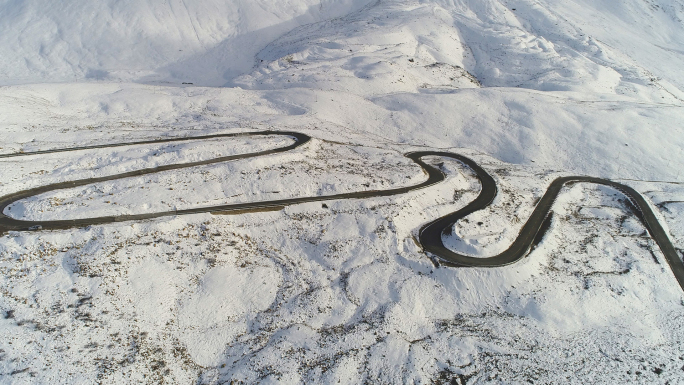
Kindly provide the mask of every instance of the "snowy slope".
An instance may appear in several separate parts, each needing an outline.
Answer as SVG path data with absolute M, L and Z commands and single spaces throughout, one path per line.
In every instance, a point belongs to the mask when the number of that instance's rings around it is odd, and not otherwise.
M 681 68 L 678 64 L 684 57 L 684 42 L 681 37 L 682 24 L 684 20 L 684 3 L 680 1 L 632 1 L 618 2 L 603 0 L 594 1 L 544 2 L 557 20 L 566 20 L 573 24 L 574 28 L 589 39 L 594 39 L 613 50 L 621 63 L 616 66 L 623 77 L 634 78 L 636 73 L 640 72 L 669 91 L 681 98 L 681 91 L 684 84 L 681 74 Z M 513 6 L 518 3 L 508 3 Z
M 232 0 L 228 1 L 203 0 L 135 1 L 108 0 L 99 2 L 77 1 L 73 2 L 53 1 L 3 0 L 0 4 L 0 84 L 83 81 L 88 80 L 190 82 L 203 85 L 220 86 L 233 77 L 249 69 L 253 64 L 253 57 L 264 46 L 282 34 L 300 25 L 343 15 L 364 5 L 368 0 L 315 1 L 308 0 L 273 2 Z
M 470 156 L 495 178 L 500 192 L 491 206 L 458 222 L 444 240 L 451 249 L 478 257 L 488 257 L 508 247 L 553 178 L 570 175 L 600 176 L 631 185 L 647 198 L 681 254 L 684 249 L 684 74 L 684 0 L 565 1 L 529 0 L 165 1 L 60 2 L 0 0 L 0 154 L 159 138 L 261 130 L 293 130 L 311 135 L 311 143 L 286 153 L 71 188 L 20 200 L 3 214 L 26 219 L 80 218 L 113 214 L 132 214 L 204 206 L 415 185 L 426 177 L 402 154 L 423 150 L 446 150 Z M 682 355 L 684 296 L 655 242 L 617 190 L 585 184 L 566 186 L 555 203 L 552 224 L 541 242 L 522 262 L 494 269 L 437 267 L 416 242 L 420 226 L 468 204 L 480 189 L 471 172 L 455 161 L 433 156 L 427 160 L 449 176 L 442 184 L 398 196 L 301 204 L 274 211 L 232 215 L 205 213 L 58 231 L 12 232 L 0 236 L 0 383 L 162 383 L 195 384 L 250 383 L 409 383 L 413 384 L 628 383 L 684 383 Z M 277 147 L 290 140 L 270 137 L 137 146 L 1 159 L 0 195 L 52 183 Z

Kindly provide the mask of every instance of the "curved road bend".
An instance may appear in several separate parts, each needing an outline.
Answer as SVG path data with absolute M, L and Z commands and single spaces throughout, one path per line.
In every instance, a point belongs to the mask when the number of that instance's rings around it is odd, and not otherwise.
M 452 158 L 461 162 L 473 170 L 482 186 L 478 197 L 460 210 L 437 219 L 423 226 L 419 232 L 419 241 L 426 252 L 433 254 L 452 266 L 489 267 L 503 266 L 519 261 L 528 253 L 550 213 L 552 205 L 564 184 L 580 182 L 599 184 L 615 188 L 623 193 L 638 208 L 638 216 L 661 249 L 682 289 L 684 290 L 684 266 L 668 236 L 644 198 L 632 188 L 612 181 L 598 178 L 576 176 L 559 178 L 553 181 L 513 243 L 508 249 L 495 256 L 487 258 L 476 258 L 454 252 L 446 248 L 442 240 L 443 234 L 451 229 L 455 222 L 474 212 L 489 206 L 497 194 L 497 188 L 494 179 L 474 161 L 464 156 L 448 152 L 427 151 L 413 152 L 404 155 L 423 168 L 428 176 L 427 180 L 417 185 L 386 190 L 376 190 L 312 197 L 307 197 L 202 207 L 190 209 L 133 215 L 109 216 L 68 220 L 46 221 L 27 221 L 11 218 L 3 214 L 6 207 L 17 201 L 47 192 L 136 176 L 273 154 L 292 150 L 308 142 L 311 138 L 303 133 L 278 131 L 255 132 L 223 134 L 132 142 L 69 148 L 12 154 L 0 154 L 1 158 L 124 146 L 182 141 L 203 140 L 227 137 L 280 135 L 292 137 L 296 142 L 285 147 L 245 154 L 227 156 L 196 162 L 167 165 L 108 176 L 52 184 L 22 191 L 0 197 L 0 234 L 13 230 L 43 230 L 64 229 L 117 222 L 157 218 L 167 216 L 212 212 L 245 212 L 276 208 L 302 203 L 329 200 L 370 198 L 402 194 L 434 185 L 444 180 L 446 176 L 440 170 L 423 162 L 421 158 L 428 156 L 436 156 Z
M 684 265 L 671 241 L 643 196 L 631 187 L 605 179 L 582 176 L 572 176 L 556 178 L 550 185 L 530 216 L 509 248 L 497 255 L 490 257 L 478 258 L 454 252 L 445 247 L 442 238 L 443 234 L 451 231 L 454 224 L 459 220 L 472 213 L 488 206 L 493 200 L 496 194 L 496 187 L 493 178 L 476 164 L 466 164 L 475 171 L 482 184 L 481 194 L 473 201 L 461 209 L 437 219 L 423 226 L 419 232 L 419 240 L 425 250 L 439 257 L 446 265 L 458 267 L 497 267 L 515 263 L 524 257 L 530 250 L 550 214 L 552 206 L 564 185 L 575 183 L 589 183 L 609 186 L 619 191 L 629 199 L 637 209 L 637 215 L 660 248 L 681 288 L 684 290 Z
M 212 212 L 232 212 L 259 211 L 265 209 L 282 207 L 300 203 L 329 200 L 378 197 L 402 194 L 436 184 L 444 180 L 445 176 L 441 171 L 424 163 L 420 158 L 430 155 L 453 157 L 457 159 L 465 158 L 455 154 L 429 151 L 410 153 L 405 155 L 419 165 L 428 175 L 428 179 L 417 185 L 385 190 L 375 190 L 331 195 L 233 204 L 201 207 L 188 209 L 133 215 L 107 216 L 67 220 L 39 221 L 30 221 L 12 218 L 4 214 L 4 210 L 14 202 L 43 193 L 101 182 L 167 171 L 267 155 L 292 150 L 308 142 L 311 138 L 303 133 L 275 131 L 261 131 L 252 133 L 224 134 L 178 138 L 71 148 L 12 154 L 0 155 L 5 158 L 16 156 L 24 156 L 41 154 L 133 145 L 181 141 L 202 140 L 225 137 L 281 135 L 294 138 L 296 142 L 291 145 L 269 150 L 245 154 L 227 156 L 189 163 L 166 165 L 102 177 L 77 180 L 52 184 L 21 191 L 0 197 L 0 234 L 10 231 L 47 230 L 65 229 L 125 221 L 149 219 L 168 216 Z
M 156 173 L 164 171 L 174 170 L 267 155 L 289 151 L 305 144 L 311 139 L 308 135 L 296 132 L 278 131 L 260 131 L 256 132 L 217 134 L 198 136 L 151 140 L 88 146 L 9 154 L 1 154 L 0 158 L 4 158 L 64 152 L 68 152 L 92 149 L 117 147 L 137 145 L 214 139 L 218 138 L 241 137 L 286 136 L 294 139 L 294 143 L 290 145 L 273 149 L 244 154 L 233 155 L 186 163 L 165 165 L 102 177 L 83 179 L 73 181 L 56 183 L 17 192 L 0 197 L 0 235 L 10 230 L 63 229 L 130 220 L 139 220 L 186 213 L 190 210 L 164 212 L 144 214 L 100 217 L 69 220 L 47 221 L 27 221 L 11 218 L 4 214 L 4 210 L 14 202 L 47 192 L 71 188 L 96 183 Z M 212 210 L 201 210 L 196 212 L 214 211 Z

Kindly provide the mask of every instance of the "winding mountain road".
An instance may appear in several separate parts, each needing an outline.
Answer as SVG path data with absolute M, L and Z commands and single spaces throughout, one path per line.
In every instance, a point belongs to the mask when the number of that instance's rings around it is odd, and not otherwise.
M 547 223 L 553 203 L 564 185 L 575 183 L 593 183 L 615 188 L 627 197 L 637 209 L 637 215 L 660 248 L 680 286 L 684 291 L 684 265 L 668 235 L 644 198 L 631 187 L 605 179 L 581 176 L 560 177 L 553 181 L 510 247 L 498 255 L 486 258 L 477 258 L 451 251 L 443 244 L 443 235 L 451 230 L 455 222 L 490 205 L 497 194 L 497 187 L 494 179 L 474 161 L 464 156 L 448 152 L 427 151 L 413 152 L 404 155 L 419 165 L 429 176 L 424 182 L 411 186 L 385 190 L 377 190 L 329 195 L 201 207 L 189 209 L 133 215 L 109 216 L 67 220 L 45 221 L 28 221 L 12 218 L 4 214 L 5 209 L 14 202 L 47 192 L 154 173 L 274 154 L 292 150 L 308 142 L 312 138 L 302 133 L 283 131 L 261 131 L 257 132 L 222 134 L 110 144 L 0 155 L 3 158 L 135 145 L 212 139 L 233 137 L 286 136 L 294 140 L 293 144 L 274 149 L 244 154 L 220 157 L 202 161 L 153 167 L 114 175 L 52 184 L 13 193 L 0 198 L 0 235 L 10 231 L 49 230 L 65 229 L 125 221 L 132 221 L 178 215 L 211 212 L 250 212 L 308 202 L 347 199 L 357 199 L 397 195 L 428 187 L 444 181 L 446 177 L 442 171 L 422 161 L 422 157 L 433 156 L 452 158 L 462 163 L 474 171 L 481 185 L 480 194 L 463 208 L 424 225 L 419 231 L 419 241 L 425 251 L 437 256 L 445 265 L 465 267 L 497 267 L 515 263 L 524 257 L 538 238 Z

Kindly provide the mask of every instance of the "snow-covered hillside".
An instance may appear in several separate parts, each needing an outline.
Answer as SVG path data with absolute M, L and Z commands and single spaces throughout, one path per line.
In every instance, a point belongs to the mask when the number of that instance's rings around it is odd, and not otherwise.
M 296 0 L 292 1 L 232 0 L 227 1 L 207 0 L 192 1 L 186 0 L 143 1 L 135 0 L 78 1 L 72 2 L 41 0 L 3 0 L 0 4 L 0 84 L 88 81 L 110 81 L 183 82 L 211 86 L 221 86 L 229 80 L 252 67 L 255 54 L 273 39 L 299 26 L 346 14 L 364 6 L 370 0 Z
M 471 157 L 496 179 L 499 193 L 491 206 L 460 220 L 443 240 L 451 250 L 482 258 L 509 247 L 551 181 L 567 174 L 597 176 L 627 184 L 645 196 L 680 254 L 684 255 L 684 0 L 477 0 L 99 1 L 0 0 L 0 154 L 220 133 L 286 129 L 311 135 L 311 142 L 287 152 L 62 189 L 23 199 L 7 207 L 3 214 L 16 219 L 47 220 L 142 214 L 200 207 L 413 186 L 426 177 L 404 154 L 424 150 L 449 151 Z M 315 202 L 247 213 L 214 212 L 51 231 L 11 231 L 0 234 L 0 383 L 168 383 L 191 384 L 254 383 L 351 383 L 492 384 L 543 383 L 684 383 L 684 294 L 633 207 L 616 189 L 580 183 L 562 189 L 547 234 L 524 260 L 498 269 L 440 267 L 418 245 L 418 228 L 471 202 L 481 188 L 471 171 L 456 161 L 434 156 L 425 159 L 448 175 L 443 183 L 397 196 Z M 270 149 L 292 143 L 288 138 L 267 136 L 129 146 L 1 159 L 0 196 L 44 185 Z

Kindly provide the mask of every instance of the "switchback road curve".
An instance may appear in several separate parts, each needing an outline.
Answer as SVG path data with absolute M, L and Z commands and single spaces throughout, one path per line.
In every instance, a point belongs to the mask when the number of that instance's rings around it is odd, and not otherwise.
M 14 202 L 47 192 L 101 182 L 179 169 L 268 155 L 292 150 L 308 142 L 311 138 L 306 134 L 283 131 L 262 131 L 256 132 L 220 134 L 100 145 L 0 155 L 3 158 L 135 145 L 202 140 L 231 137 L 286 136 L 294 139 L 294 143 L 284 147 L 245 154 L 226 156 L 202 161 L 154 167 L 113 175 L 52 184 L 13 193 L 0 198 L 0 235 L 9 231 L 48 230 L 64 229 L 126 221 L 132 221 L 178 215 L 211 212 L 242 212 L 257 211 L 272 208 L 278 209 L 290 205 L 315 201 L 368 198 L 397 195 L 428 187 L 443 181 L 446 177 L 442 171 L 422 161 L 422 157 L 431 156 L 447 157 L 457 160 L 473 170 L 481 184 L 481 190 L 476 199 L 457 211 L 437 219 L 423 226 L 419 231 L 419 241 L 424 250 L 438 257 L 447 265 L 465 267 L 494 267 L 503 266 L 519 261 L 527 254 L 548 220 L 552 205 L 564 185 L 574 183 L 593 183 L 615 188 L 627 197 L 637 209 L 638 216 L 663 253 L 680 286 L 684 291 L 684 266 L 674 246 L 645 199 L 631 187 L 604 179 L 581 176 L 560 177 L 553 181 L 510 247 L 498 255 L 486 258 L 477 258 L 451 251 L 443 244 L 443 235 L 451 230 L 455 222 L 490 205 L 497 194 L 496 181 L 474 161 L 464 156 L 448 152 L 427 151 L 413 152 L 404 155 L 423 168 L 429 177 L 418 185 L 385 190 L 377 190 L 330 195 L 201 207 L 181 210 L 133 215 L 109 216 L 67 220 L 45 221 L 26 221 L 5 216 L 4 210 Z

